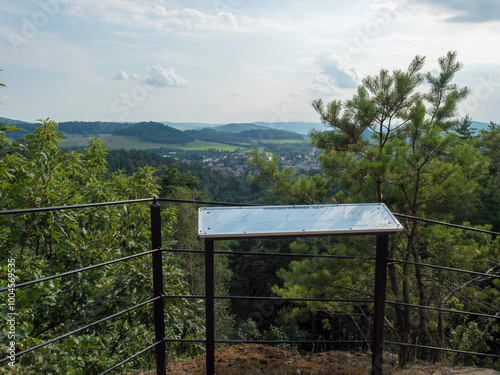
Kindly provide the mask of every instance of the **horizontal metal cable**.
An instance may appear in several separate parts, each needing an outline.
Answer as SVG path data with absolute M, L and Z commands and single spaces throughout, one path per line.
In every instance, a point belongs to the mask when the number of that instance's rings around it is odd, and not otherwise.
M 158 296 L 146 301 L 127 309 L 109 316 L 100 320 L 57 337 L 22 351 L 15 354 L 15 357 L 21 356 L 35 350 L 47 345 L 55 342 L 87 329 L 123 314 L 134 310 L 145 305 L 162 298 L 162 296 Z M 0 363 L 7 361 L 9 357 L 7 357 L 0 360 Z
M 173 252 L 190 253 L 203 253 L 204 255 L 205 251 L 203 250 L 197 250 L 179 249 L 160 249 L 164 252 Z
M 276 253 L 254 252 L 228 251 L 214 251 L 214 254 L 233 255 L 246 255 L 269 256 L 296 257 L 324 258 L 350 259 L 375 260 L 375 257 L 346 256 L 329 255 L 315 254 L 307 254 L 285 253 Z M 174 249 L 162 249 L 162 251 L 167 252 L 173 252 L 196 253 L 206 253 L 202 250 Z
M 215 343 L 263 343 L 267 344 L 294 343 L 302 343 L 325 344 L 361 344 L 372 343 L 372 341 L 368 340 L 337 341 L 331 340 L 327 341 L 307 340 L 252 340 L 231 340 L 214 340 Z M 165 339 L 164 342 L 179 342 L 192 343 L 201 342 L 205 343 L 207 340 L 185 339 Z
M 99 374 L 102 375 L 106 374 L 108 373 L 119 367 L 124 364 L 139 356 L 145 352 L 156 346 L 161 343 L 165 341 L 164 340 L 160 340 L 153 344 L 138 352 L 132 356 L 124 360 L 105 371 Z
M 214 254 L 237 255 L 251 255 L 266 256 L 299 257 L 322 258 L 350 259 L 376 260 L 374 257 L 345 256 L 330 255 L 314 254 L 307 254 L 285 253 L 274 253 L 252 252 L 230 251 L 214 251 Z
M 403 263 L 407 264 L 418 265 L 426 267 L 438 269 L 464 273 L 481 276 L 496 278 L 500 278 L 500 275 L 491 274 L 465 270 L 435 265 L 425 263 L 421 263 L 409 261 L 400 260 L 391 258 L 389 258 L 386 260 L 398 263 Z
M 158 201 L 159 202 L 185 203 L 211 205 L 228 206 L 258 206 L 260 205 L 245 203 L 221 202 L 194 200 L 175 199 L 167 198 L 158 198 L 155 197 L 151 198 L 147 198 L 127 200 L 111 202 L 104 202 L 94 203 L 63 206 L 43 207 L 24 209 L 0 211 L 0 215 L 18 214 L 49 211 L 53 211 L 73 209 L 106 206 L 134 203 Z M 452 227 L 461 229 L 496 235 L 500 235 L 499 232 L 490 231 L 453 224 L 427 219 L 417 217 L 398 213 L 393 213 L 394 216 L 406 218 L 430 223 Z
M 245 296 L 215 296 L 216 299 L 236 299 L 259 300 L 276 300 L 306 302 L 310 301 L 313 302 L 345 302 L 350 303 L 348 302 L 357 303 L 373 303 L 373 300 L 360 300 L 338 299 L 331 299 L 309 298 L 298 298 L 276 297 L 267 297 Z
M 204 339 L 164 339 L 163 341 L 167 343 L 170 342 L 176 342 L 193 343 L 204 343 L 207 341 Z
M 94 265 L 75 270 L 70 271 L 63 273 L 46 277 L 39 279 L 16 284 L 13 288 L 17 289 L 23 287 L 34 284 L 54 279 L 63 277 L 82 272 L 92 269 L 119 262 L 150 254 L 158 250 L 151 250 L 141 253 L 132 255 L 125 257 Z M 7 290 L 12 288 L 7 287 L 3 287 L 5 288 L 0 288 L 0 292 L 8 291 Z
M 406 306 L 410 307 L 427 309 L 430 310 L 446 312 L 455 313 L 466 315 L 472 315 L 481 317 L 492 318 L 498 318 L 498 315 L 494 315 L 479 313 L 463 311 L 450 309 L 439 308 L 427 306 L 418 305 L 405 303 L 400 302 L 386 301 L 386 304 L 402 306 Z
M 443 351 L 458 353 L 466 354 L 483 356 L 487 356 L 496 358 L 500 358 L 500 355 L 483 353 L 477 352 L 473 352 L 460 350 L 444 348 L 427 346 L 414 344 L 401 343 L 397 342 L 384 341 L 384 344 L 395 345 L 413 347 L 419 348 L 436 350 Z
M 104 206 L 108 206 L 124 204 L 145 202 L 149 202 L 154 200 L 154 198 L 144 198 L 142 199 L 137 199 L 120 201 L 108 202 L 104 202 L 84 204 L 72 205 L 65 206 L 43 207 L 24 209 L 10 210 L 0 211 L 0 215 L 17 214 L 33 213 L 40 212 L 54 211 L 69 210 L 74 209 L 95 207 Z
M 395 216 L 436 224 L 441 225 L 452 227 L 460 229 L 495 235 L 500 235 L 500 233 L 492 231 L 484 230 L 460 225 L 448 223 L 427 219 L 416 217 L 414 216 L 396 213 L 391 213 Z M 224 202 L 202 201 L 190 200 L 175 199 L 161 198 L 157 198 L 158 201 L 171 202 L 183 203 L 204 204 L 226 206 L 232 206 L 236 207 L 241 206 L 260 206 L 255 204 L 242 203 Z
M 309 301 L 324 302 L 336 302 L 369 303 L 373 303 L 373 300 L 360 300 L 338 299 L 331 299 L 309 298 L 278 297 L 272 296 L 268 297 L 262 296 L 214 296 L 215 299 L 235 299 L 258 300 L 265 300 L 288 301 L 301 301 L 305 302 Z M 207 297 L 204 295 L 161 295 L 165 298 L 175 298 L 198 299 L 204 299 Z
M 215 343 L 251 343 L 274 344 L 284 343 L 293 344 L 367 344 L 367 343 L 371 345 L 372 341 L 366 340 L 360 340 L 346 341 L 338 340 L 340 341 L 330 340 L 319 341 L 313 340 L 286 340 L 281 341 L 275 340 L 214 340 Z
M 460 229 L 465 230 L 478 232 L 488 234 L 496 235 L 500 235 L 500 233 L 498 232 L 491 231 L 480 229 L 465 226 L 454 224 L 447 223 L 433 220 L 420 218 L 408 215 L 403 214 L 393 213 L 394 217 L 395 216 L 411 219 L 429 223 L 446 226 Z
M 201 204 L 205 205 L 210 204 L 210 205 L 231 206 L 236 207 L 241 206 L 258 206 L 255 204 L 235 203 L 227 202 L 215 202 L 211 201 L 191 200 L 178 199 L 162 198 L 157 198 L 157 201 L 163 202 L 184 203 Z
M 192 299 L 204 299 L 207 297 L 204 295 L 162 295 L 163 298 L 175 298 Z

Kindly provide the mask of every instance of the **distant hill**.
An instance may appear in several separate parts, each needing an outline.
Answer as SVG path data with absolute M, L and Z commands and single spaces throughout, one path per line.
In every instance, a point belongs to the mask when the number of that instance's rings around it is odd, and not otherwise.
M 164 124 L 156 122 L 140 122 L 128 127 L 120 129 L 116 129 L 110 134 L 116 135 L 137 137 L 141 140 L 148 142 L 172 144 L 181 144 L 190 142 L 194 140 L 190 135 Z
M 286 130 L 305 135 L 312 129 L 323 130 L 327 129 L 322 123 L 318 122 L 260 122 L 228 124 L 195 123 L 191 122 L 182 123 L 174 122 L 161 122 L 163 123 L 180 130 L 192 130 L 208 128 L 231 132 L 233 125 L 237 125 L 235 132 L 239 132 L 240 125 L 249 125 L 255 129 L 259 126 L 270 129 Z M 228 125 L 232 125 L 229 128 L 223 128 Z M 249 128 L 244 130 L 250 130 Z
M 254 130 L 258 130 L 269 129 L 271 128 L 255 124 L 253 123 L 231 123 L 226 125 L 218 126 L 214 127 L 213 129 L 217 131 L 222 131 L 234 133 L 239 133 L 243 131 Z
M 59 130 L 67 134 L 78 134 L 86 136 L 98 134 L 112 134 L 114 130 L 120 129 L 124 129 L 130 127 L 134 125 L 133 123 L 121 122 L 107 122 L 97 121 L 93 122 L 79 121 L 70 121 L 66 122 L 59 122 Z
M 297 133 L 281 130 L 264 128 L 263 126 L 256 129 L 246 130 L 238 132 L 232 132 L 213 129 L 215 128 L 209 128 L 189 130 L 185 130 L 184 133 L 187 134 L 193 138 L 198 140 L 210 142 L 219 142 L 237 145 L 243 143 L 248 143 L 260 140 L 285 140 L 294 139 L 298 140 L 303 139 L 303 136 Z M 233 131 L 237 128 L 232 127 Z
M 222 131 L 217 131 L 212 128 L 204 128 L 202 129 L 185 130 L 184 133 L 197 140 L 208 142 L 226 143 L 231 145 L 240 146 L 240 144 L 245 142 L 237 133 L 233 133 Z
M 0 122 L 3 122 L 11 126 L 15 126 L 17 128 L 22 130 L 9 131 L 8 133 L 8 137 L 13 140 L 23 138 L 24 134 L 32 132 L 36 127 L 37 125 L 33 123 L 26 122 L 2 117 L 0 117 Z
M 70 121 L 66 122 L 62 122 L 58 123 L 58 130 L 66 134 L 77 134 L 87 136 L 101 134 L 110 134 L 117 129 L 123 129 L 132 126 L 134 123 L 110 122 L 104 122 L 98 121 L 94 122 L 78 121 Z M 34 129 L 38 126 L 37 123 L 32 123 L 0 117 L 0 122 L 5 122 L 10 125 L 13 125 L 22 130 L 9 132 L 9 136 L 14 139 L 22 138 L 24 134 L 33 132 Z
M 321 130 L 327 130 L 328 128 L 323 124 L 319 122 L 254 122 L 254 124 L 270 128 L 282 130 L 292 131 L 301 134 L 307 135 L 311 129 Z
M 152 127 L 143 124 L 152 124 L 147 122 L 135 123 L 128 122 L 76 121 L 67 121 L 58 123 L 59 130 L 66 134 L 73 134 L 82 135 L 86 137 L 101 134 L 113 134 L 118 135 L 123 129 L 127 133 L 145 141 L 175 144 L 191 142 L 193 138 L 213 142 L 246 143 L 261 139 L 299 139 L 296 134 L 307 135 L 311 129 L 322 130 L 330 130 L 320 122 L 263 122 L 216 124 L 189 122 L 178 123 L 174 122 L 154 122 Z M 0 117 L 0 121 L 17 127 L 23 130 L 9 132 L 9 138 L 18 139 L 31 132 L 36 128 L 38 124 L 8 118 Z M 490 123 L 473 121 L 471 127 L 476 130 L 476 134 L 488 128 Z M 285 133 L 269 132 L 273 130 L 285 131 Z M 132 130 L 126 131 L 129 127 Z M 159 134 L 154 133 L 159 130 Z M 247 131 L 251 133 L 242 133 Z
M 2 122 L 6 123 L 10 125 L 20 126 L 25 125 L 34 125 L 34 124 L 27 122 L 22 121 L 3 117 L 0 117 L 0 122 Z
M 476 129 L 476 133 L 480 131 L 481 130 L 487 130 L 490 124 L 490 123 L 481 122 L 473 121 L 471 125 L 471 128 Z
M 249 125 L 255 129 L 259 126 L 266 128 L 292 131 L 306 136 L 311 129 L 326 130 L 326 128 L 321 122 L 260 122 L 228 124 L 195 123 L 191 122 L 182 123 L 172 122 L 161 122 L 163 123 L 180 130 L 192 130 L 208 128 L 232 132 L 238 132 L 244 130 L 251 130 L 249 129 L 238 130 L 243 125 Z M 232 130 L 233 125 L 238 125 L 235 131 Z M 232 125 L 229 127 L 224 129 L 227 125 Z
M 215 124 L 206 123 L 192 122 L 176 122 L 162 121 L 160 122 L 164 124 L 177 129 L 180 130 L 190 130 L 195 129 L 212 128 L 223 125 L 225 125 L 221 123 Z
M 283 130 L 261 128 L 263 129 L 252 129 L 243 131 L 237 134 L 243 138 L 251 140 L 280 140 L 291 139 L 300 140 L 304 138 L 302 135 L 295 132 Z

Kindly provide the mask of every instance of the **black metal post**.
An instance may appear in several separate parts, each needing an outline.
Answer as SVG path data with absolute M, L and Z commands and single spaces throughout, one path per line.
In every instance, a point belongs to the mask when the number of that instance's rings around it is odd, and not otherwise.
M 382 374 L 383 338 L 384 334 L 385 304 L 385 298 L 387 271 L 388 241 L 388 234 L 377 235 L 376 254 L 375 277 L 374 308 L 374 318 L 372 352 L 372 375 L 377 375 Z
M 214 296 L 214 240 L 206 238 L 205 241 L 205 272 L 206 304 L 206 363 L 207 375 L 214 375 L 215 371 L 215 326 L 214 319 L 215 321 Z
M 152 249 L 156 251 L 152 255 L 153 279 L 153 297 L 163 296 L 163 269 L 162 265 L 161 234 L 161 207 L 155 199 L 150 208 L 151 214 Z M 165 333 L 164 306 L 164 302 L 162 298 L 158 298 L 154 302 L 155 342 L 161 341 L 156 347 L 156 375 L 166 375 L 166 368 L 165 345 L 164 339 Z

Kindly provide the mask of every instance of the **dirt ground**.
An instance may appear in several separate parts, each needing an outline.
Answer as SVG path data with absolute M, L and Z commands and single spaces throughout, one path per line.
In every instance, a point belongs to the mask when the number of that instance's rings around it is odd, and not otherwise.
M 234 345 L 216 350 L 215 357 L 215 371 L 217 375 L 255 375 L 259 374 L 268 375 L 322 375 L 331 374 L 342 375 L 371 374 L 371 356 L 366 353 L 353 353 L 341 351 L 335 351 L 304 356 L 277 348 L 258 344 L 249 344 L 247 345 Z M 500 375 L 500 372 L 490 369 L 450 367 L 441 366 L 437 364 L 423 363 L 415 364 L 406 369 L 398 368 L 395 359 L 387 355 L 384 359 L 384 374 L 405 375 Z M 167 365 L 167 374 L 176 375 L 205 375 L 205 356 L 202 355 L 180 363 Z M 155 375 L 155 371 L 134 373 L 136 375 Z

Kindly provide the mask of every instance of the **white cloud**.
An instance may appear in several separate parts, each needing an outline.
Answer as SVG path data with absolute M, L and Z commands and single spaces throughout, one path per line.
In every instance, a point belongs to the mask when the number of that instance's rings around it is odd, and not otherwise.
M 339 88 L 355 88 L 360 82 L 359 76 L 355 69 L 340 61 L 332 51 L 323 51 L 316 57 L 316 64 L 320 66 L 322 70 L 321 74 L 326 76 L 335 82 L 335 86 Z
M 118 71 L 112 78 L 114 80 L 129 80 L 130 77 L 129 76 L 126 72 L 122 71 Z
M 323 74 L 319 74 L 314 77 L 310 90 L 315 94 L 322 95 L 338 95 L 338 92 L 336 88 L 335 80 Z
M 498 0 L 477 0 L 473 1 L 467 0 L 418 0 L 423 3 L 428 3 L 438 7 L 444 7 L 448 12 L 448 16 L 447 20 L 450 22 L 462 22 L 479 23 L 491 21 L 496 21 L 500 20 L 500 10 Z
M 157 65 L 148 68 L 147 76 L 143 79 L 143 83 L 151 86 L 158 87 L 181 87 L 187 85 L 188 83 L 185 79 L 179 76 L 175 73 L 173 68 L 164 67 Z
M 463 110 L 478 120 L 499 122 L 500 93 L 499 74 L 500 49 L 484 47 L 497 45 L 500 33 L 497 0 L 416 0 L 366 0 L 354 2 L 296 1 L 259 2 L 234 0 L 216 0 L 229 7 L 214 7 L 214 1 L 118 0 L 41 0 L 37 1 L 6 1 L 0 13 L 0 54 L 2 61 L 0 82 L 8 84 L 0 93 L 25 100 L 2 99 L 4 116 L 32 121 L 46 114 L 59 120 L 91 120 L 93 116 L 110 117 L 110 104 L 119 97 L 117 91 L 128 87 L 130 96 L 160 86 L 170 88 L 153 92 L 156 100 L 148 100 L 148 112 L 130 107 L 130 120 L 156 119 L 164 120 L 166 102 L 169 115 L 180 121 L 241 122 L 268 119 L 284 100 L 298 120 L 318 120 L 310 105 L 310 97 L 349 99 L 363 76 L 378 74 L 380 68 L 405 70 L 415 54 L 427 56 L 425 71 L 437 68 L 437 58 L 450 50 L 456 50 L 465 67 L 457 76 L 457 84 L 470 87 L 473 91 Z M 24 39 L 16 54 L 8 38 L 9 33 L 15 33 Z M 97 111 L 87 112 L 83 106 L 70 105 L 79 102 L 101 106 Z M 41 4 L 59 4 L 59 11 L 45 12 Z M 43 95 L 49 85 L 53 85 L 54 96 Z M 185 109 L 194 103 L 197 108 L 195 112 Z M 48 14 L 48 23 L 40 16 L 44 12 Z M 180 86 L 190 86 L 184 90 L 172 90 Z M 477 69 L 468 69 L 474 64 L 480 64 Z
M 65 4 L 66 11 L 73 16 L 96 19 L 109 24 L 165 31 L 200 31 L 219 30 L 260 31 L 283 29 L 278 23 L 269 18 L 254 18 L 246 16 L 237 16 L 229 11 L 219 12 L 214 15 L 190 8 L 178 9 L 167 9 L 162 1 L 156 1 L 140 2 L 129 0 L 58 0 Z M 114 35 L 138 35 L 133 29 L 125 31 L 114 31 Z

